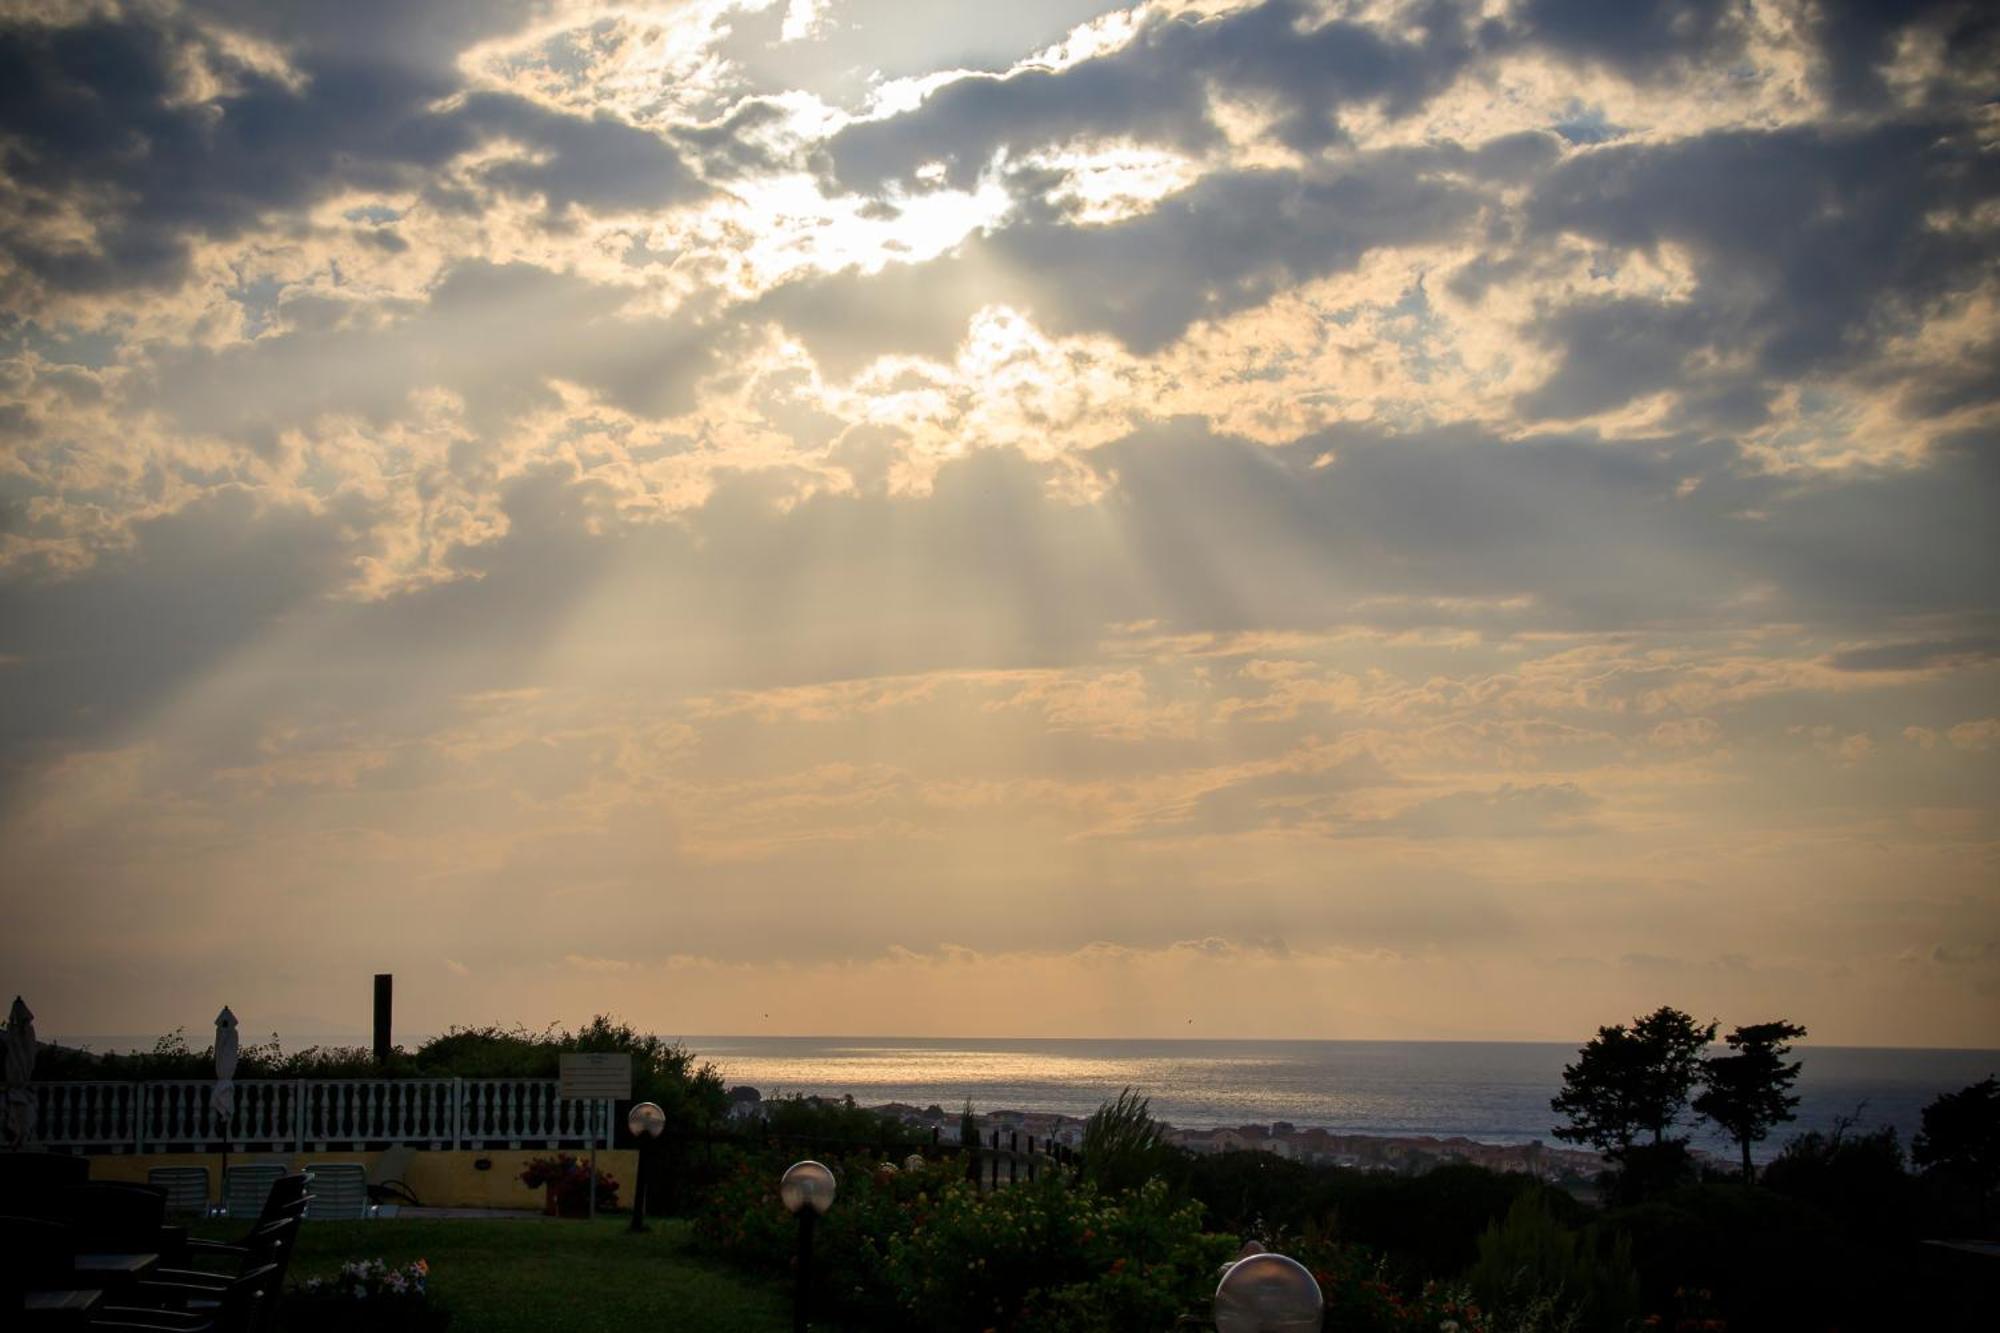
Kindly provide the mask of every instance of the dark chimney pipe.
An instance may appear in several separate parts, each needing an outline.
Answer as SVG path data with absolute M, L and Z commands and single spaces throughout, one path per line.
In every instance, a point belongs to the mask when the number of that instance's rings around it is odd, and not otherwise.
M 376 974 L 374 978 L 374 1013 L 373 1032 L 374 1058 L 378 1067 L 387 1067 L 391 1046 L 391 1027 L 393 974 Z

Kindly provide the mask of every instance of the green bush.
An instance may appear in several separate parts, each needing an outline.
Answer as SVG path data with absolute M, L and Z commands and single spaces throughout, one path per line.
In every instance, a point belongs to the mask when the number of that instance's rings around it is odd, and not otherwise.
M 1676 1311 L 1689 1291 L 1711 1292 L 1720 1316 L 1733 1328 L 1771 1331 L 1890 1326 L 1855 1320 L 1857 1303 L 1876 1275 L 1872 1269 L 1882 1256 L 1867 1258 L 1852 1249 L 1820 1213 L 1772 1191 L 1733 1183 L 1690 1186 L 1644 1204 L 1609 1212 L 1606 1225 L 1629 1237 L 1646 1308 L 1654 1313 Z
M 1767 1189 L 1814 1207 L 1853 1234 L 1878 1239 L 1916 1235 L 1920 1183 L 1905 1170 L 1898 1133 L 1891 1125 L 1865 1134 L 1847 1134 L 1844 1125 L 1831 1134 L 1813 1131 L 1793 1137 L 1774 1161 L 1764 1168 L 1762 1182 Z
M 1582 1328 L 1620 1328 L 1640 1312 L 1639 1278 L 1632 1264 L 1629 1237 L 1620 1234 L 1602 1242 L 1595 1227 L 1574 1229 L 1559 1222 L 1544 1190 L 1534 1190 L 1518 1195 L 1504 1219 L 1490 1224 L 1478 1242 L 1478 1258 L 1467 1275 L 1467 1285 L 1483 1305 L 1492 1310 L 1537 1311 L 1549 1327 L 1571 1322 Z
M 1052 1177 L 982 1195 L 960 1180 L 940 1189 L 924 1219 L 890 1240 L 887 1273 L 911 1327 L 1041 1330 L 1120 1330 L 1170 1327 L 1180 1314 L 1204 1302 L 1213 1288 L 1215 1269 L 1236 1249 L 1233 1239 L 1202 1232 L 1198 1205 L 1174 1205 L 1163 1182 L 1155 1180 L 1116 1198 Z
M 1234 1150 L 1193 1156 L 1185 1176 L 1187 1193 L 1203 1205 L 1208 1224 L 1218 1230 L 1260 1236 L 1280 1230 L 1299 1231 L 1334 1212 L 1345 1180 L 1360 1173 L 1324 1166 L 1312 1166 L 1261 1151 Z
M 1118 1330 L 1170 1327 L 1179 1315 L 1202 1304 L 1212 1289 L 1216 1267 L 1236 1248 L 1233 1239 L 1202 1233 L 1198 1206 L 1173 1204 L 1162 1182 L 1114 1198 L 1052 1176 L 985 1194 L 961 1178 L 952 1161 L 896 1171 L 860 1156 L 830 1161 L 840 1185 L 834 1208 L 815 1225 L 814 1264 L 820 1308 L 862 1327 L 923 1329 Z M 776 1274 L 788 1273 L 796 1251 L 797 1225 L 777 1200 L 783 1154 L 743 1153 L 694 1220 L 697 1243 L 708 1252 Z
M 810 1147 L 816 1145 L 853 1151 L 894 1150 L 898 1156 L 928 1139 L 893 1116 L 855 1105 L 851 1096 L 837 1101 L 818 1097 L 795 1095 L 765 1099 L 760 1103 L 766 1135 L 773 1138 L 798 1140 Z
M 1269 1246 L 1307 1266 L 1319 1284 L 1325 1301 L 1324 1328 L 1342 1333 L 1495 1333 L 1489 1316 L 1467 1289 L 1455 1284 L 1424 1282 L 1412 1286 L 1399 1281 L 1390 1262 L 1370 1248 L 1338 1240 L 1321 1227 L 1299 1236 L 1274 1235 Z

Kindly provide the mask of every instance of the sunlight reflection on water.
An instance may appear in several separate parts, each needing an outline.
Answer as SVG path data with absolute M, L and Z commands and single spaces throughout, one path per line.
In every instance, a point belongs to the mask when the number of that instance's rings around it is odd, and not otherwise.
M 1128 1085 L 1151 1098 L 1154 1113 L 1177 1125 L 1195 1127 L 1281 1120 L 1353 1132 L 1462 1135 L 1500 1143 L 1552 1138 L 1549 1103 L 1576 1048 L 1556 1043 L 948 1040 L 692 1037 L 686 1044 L 718 1065 L 729 1085 L 750 1084 L 769 1094 L 853 1095 L 863 1105 L 895 1101 L 956 1111 L 969 1098 L 978 1110 L 1038 1110 L 1085 1116 Z M 1805 1047 L 1799 1120 L 1769 1145 L 1773 1150 L 1790 1132 L 1823 1127 L 1863 1106 L 1863 1125 L 1893 1124 L 1908 1142 L 1925 1101 L 1984 1077 L 1996 1060 L 1992 1052 Z M 1696 1143 L 1721 1149 L 1721 1142 L 1696 1134 Z

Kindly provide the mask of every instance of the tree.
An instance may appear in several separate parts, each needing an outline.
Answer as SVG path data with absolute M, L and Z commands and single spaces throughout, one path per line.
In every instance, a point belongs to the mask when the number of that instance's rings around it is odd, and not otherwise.
M 1597 1036 L 1580 1050 L 1578 1061 L 1564 1068 L 1564 1091 L 1551 1101 L 1551 1108 L 1569 1121 L 1553 1131 L 1558 1138 L 1591 1145 L 1622 1163 L 1641 1134 L 1649 1134 L 1652 1146 L 1659 1147 L 1682 1112 L 1700 1076 L 1702 1055 L 1714 1039 L 1718 1024 L 1701 1025 L 1685 1013 L 1665 1006 L 1626 1025 L 1599 1028 Z
M 1115 1101 L 1103 1103 L 1085 1123 L 1081 1141 L 1083 1179 L 1109 1194 L 1137 1189 L 1154 1176 L 1168 1173 L 1178 1153 L 1165 1137 L 1165 1130 L 1151 1114 L 1148 1100 L 1127 1087 Z
M 1785 1062 L 1792 1041 L 1806 1036 L 1806 1028 L 1781 1020 L 1735 1028 L 1724 1039 L 1732 1054 L 1706 1059 L 1702 1065 L 1703 1091 L 1693 1100 L 1692 1109 L 1724 1130 L 1740 1146 L 1743 1182 L 1753 1181 L 1752 1144 L 1765 1138 L 1775 1125 L 1792 1120 L 1799 1098 L 1789 1092 L 1802 1064 Z
M 1922 1110 L 1922 1127 L 1912 1142 L 1912 1158 L 1919 1167 L 1963 1180 L 1971 1189 L 1977 1202 L 1979 1218 L 1984 1221 L 1988 1196 L 2000 1178 L 2000 1080 L 1990 1076 L 1955 1093 L 1942 1094 Z

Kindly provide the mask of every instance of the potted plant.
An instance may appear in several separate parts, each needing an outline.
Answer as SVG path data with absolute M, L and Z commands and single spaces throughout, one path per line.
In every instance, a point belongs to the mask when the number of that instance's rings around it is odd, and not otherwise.
M 530 1187 L 541 1186 L 545 1192 L 544 1212 L 550 1216 L 583 1217 L 590 1213 L 591 1168 L 569 1153 L 554 1156 L 532 1158 L 519 1178 Z M 596 1173 L 596 1200 L 598 1211 L 615 1209 L 618 1183 L 608 1172 L 600 1171 Z

